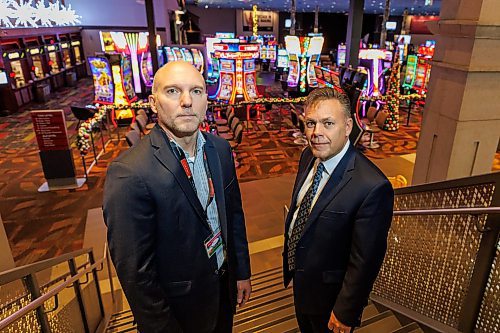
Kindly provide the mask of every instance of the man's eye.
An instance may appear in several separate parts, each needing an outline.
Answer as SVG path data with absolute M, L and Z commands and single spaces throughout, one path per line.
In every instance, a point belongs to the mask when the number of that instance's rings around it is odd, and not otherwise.
M 311 121 L 307 121 L 306 124 L 307 127 L 309 128 L 313 128 L 315 125 L 315 123 Z
M 166 91 L 167 94 L 175 94 L 177 93 L 177 89 L 173 88 L 168 88 Z
M 328 121 L 323 124 L 327 127 L 330 127 L 334 125 L 334 123 L 329 121 Z
M 197 95 L 201 95 L 203 94 L 203 90 L 201 89 L 194 89 L 193 92 L 193 94 Z

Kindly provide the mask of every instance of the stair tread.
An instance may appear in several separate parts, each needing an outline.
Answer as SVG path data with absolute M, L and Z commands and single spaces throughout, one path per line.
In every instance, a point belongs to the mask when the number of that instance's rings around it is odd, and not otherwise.
M 248 330 L 254 332 L 260 329 L 264 329 L 265 328 L 281 322 L 295 317 L 295 311 L 293 307 L 288 307 L 283 309 L 249 320 L 243 322 L 237 325 L 233 326 L 235 333 L 240 332 L 244 332 Z
M 378 314 L 362 323 L 361 327 L 356 330 L 356 333 L 390 333 L 402 327 L 398 320 L 390 310 L 383 312 Z
M 234 321 L 235 325 L 236 325 L 243 321 L 251 318 L 255 318 L 261 316 L 272 313 L 274 311 L 284 308 L 290 307 L 294 308 L 294 303 L 292 298 L 285 298 L 278 301 L 256 307 L 246 312 L 236 314 Z
M 375 306 L 376 305 L 370 304 L 366 306 L 363 311 L 361 320 L 362 322 L 367 319 L 372 317 L 378 314 L 379 312 Z
M 246 305 L 242 310 L 244 311 L 245 308 L 250 307 L 256 306 L 258 304 L 262 304 L 281 297 L 288 296 L 293 297 L 293 292 L 289 289 L 282 289 L 280 290 L 271 290 L 270 289 L 268 293 L 262 293 L 259 295 L 252 295 L 249 301 Z
M 295 318 L 293 318 L 285 321 L 283 321 L 274 325 L 270 327 L 267 327 L 257 331 L 254 331 L 254 333 L 300 333 L 300 331 L 298 327 L 298 324 Z
M 420 327 L 416 322 L 412 322 L 392 332 L 393 333 L 423 333 L 423 331 Z

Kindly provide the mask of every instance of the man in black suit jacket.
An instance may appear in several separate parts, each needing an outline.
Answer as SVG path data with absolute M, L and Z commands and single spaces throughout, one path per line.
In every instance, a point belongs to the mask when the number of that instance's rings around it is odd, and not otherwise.
M 302 333 L 321 332 L 347 333 L 360 324 L 361 315 L 384 258 L 387 244 L 386 240 L 392 217 L 394 193 L 390 183 L 380 170 L 350 144 L 348 138 L 352 128 L 349 99 L 339 89 L 322 88 L 314 90 L 309 96 L 305 104 L 306 134 L 309 144 L 302 154 L 294 187 L 289 213 L 286 219 L 283 268 L 285 288 L 293 278 L 294 299 L 297 318 Z
M 203 121 L 207 107 L 207 97 L 204 79 L 194 67 L 186 62 L 172 62 L 161 68 L 155 75 L 152 94 L 149 99 L 152 110 L 158 114 L 158 123 L 146 137 L 114 161 L 108 169 L 104 193 L 104 215 L 108 230 L 109 249 L 120 281 L 141 333 L 202 332 L 231 332 L 236 303 L 242 306 L 249 298 L 251 292 L 249 255 L 240 192 L 230 145 L 223 139 L 198 131 L 199 124 Z

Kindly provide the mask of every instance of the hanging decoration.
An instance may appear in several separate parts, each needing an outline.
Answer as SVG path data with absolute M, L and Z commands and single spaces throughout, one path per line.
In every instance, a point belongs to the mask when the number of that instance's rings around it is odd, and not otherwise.
M 391 74 L 389 80 L 388 89 L 386 94 L 387 98 L 383 110 L 389 114 L 385 121 L 384 125 L 384 129 L 390 131 L 394 131 L 398 130 L 399 126 L 399 106 L 401 98 L 400 97 L 400 68 L 399 61 L 395 61 L 392 66 Z
M 7 28 L 17 28 L 21 27 L 32 28 L 44 27 L 63 26 L 76 25 L 81 23 L 81 16 L 76 14 L 75 10 L 72 9 L 71 4 L 66 6 L 62 4 L 57 0 L 51 3 L 44 0 L 0 0 L 0 27 Z
M 253 5 L 252 7 L 253 13 L 252 18 L 253 22 L 252 26 L 253 36 L 256 37 L 257 37 L 258 33 L 258 16 L 257 5 Z

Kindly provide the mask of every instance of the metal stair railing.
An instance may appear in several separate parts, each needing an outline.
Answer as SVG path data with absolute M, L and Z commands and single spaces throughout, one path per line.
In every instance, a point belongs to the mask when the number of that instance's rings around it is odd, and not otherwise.
M 66 332 L 72 330 L 87 332 L 103 332 L 109 318 L 105 311 L 99 283 L 98 272 L 102 270 L 106 262 L 110 286 L 112 301 L 115 305 L 114 288 L 111 272 L 111 265 L 106 244 L 103 257 L 96 262 L 92 249 L 84 249 L 13 269 L 0 274 L 0 291 L 2 291 L 0 301 L 0 332 L 25 332 L 38 331 L 44 333 Z M 38 275 L 47 275 L 47 270 L 60 269 L 60 264 L 67 264 L 68 271 L 40 285 Z M 78 265 L 84 255 L 86 261 L 82 264 Z M 53 306 L 49 310 L 45 307 L 49 305 Z
M 500 172 L 484 175 L 396 189 L 395 196 L 394 216 L 388 238 L 388 247 L 383 266 L 375 283 L 371 298 L 374 303 L 385 307 L 422 324 L 430 331 L 441 332 L 500 332 L 500 291 L 498 287 L 500 280 L 500 190 Z

